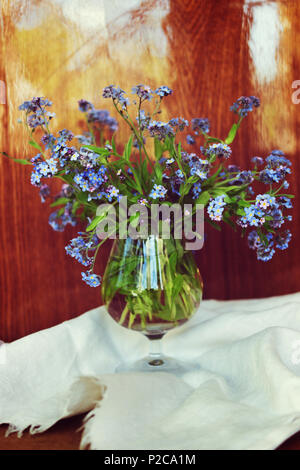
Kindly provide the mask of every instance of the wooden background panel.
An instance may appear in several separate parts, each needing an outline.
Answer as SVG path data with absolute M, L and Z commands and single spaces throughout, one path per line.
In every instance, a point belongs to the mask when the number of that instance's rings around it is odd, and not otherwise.
M 174 89 L 174 94 L 165 102 L 167 107 L 162 119 L 180 115 L 187 117 L 208 116 L 212 123 L 212 132 L 224 137 L 233 120 L 228 107 L 242 94 L 256 94 L 262 99 L 262 106 L 246 120 L 234 145 L 232 161 L 247 169 L 253 155 L 266 155 L 276 147 L 286 151 L 294 166 L 291 190 L 298 193 L 296 179 L 299 174 L 297 131 L 299 127 L 299 108 L 291 100 L 293 80 L 300 79 L 298 43 L 299 39 L 300 5 L 296 1 L 196 0 L 101 1 L 55 0 L 2 0 L 0 80 L 5 82 L 7 91 L 6 104 L 0 104 L 0 147 L 15 156 L 22 157 L 34 154 L 28 149 L 26 134 L 17 121 L 20 115 L 16 107 L 26 99 L 40 95 L 49 97 L 58 116 L 54 124 L 56 129 L 67 127 L 78 133 L 82 126 L 77 108 L 77 100 L 81 98 L 92 100 L 97 107 L 108 107 L 108 102 L 101 100 L 100 92 L 103 86 L 114 82 L 128 91 L 135 83 L 145 83 L 154 87 L 165 83 Z M 0 160 L 0 338 L 10 340 L 67 319 L 101 303 L 99 290 L 84 286 L 80 279 L 81 267 L 65 255 L 64 247 L 77 231 L 69 226 L 64 234 L 56 233 L 48 226 L 49 206 L 41 204 L 36 190 L 29 183 L 30 169 Z M 208 228 L 204 249 L 196 255 L 205 283 L 205 297 L 223 299 L 269 296 L 298 291 L 300 286 L 298 205 L 297 199 L 292 226 L 294 239 L 289 250 L 278 254 L 270 263 L 259 263 L 238 234 L 225 227 L 221 234 Z M 99 260 L 98 272 L 103 272 L 108 252 L 108 246 Z M 120 130 L 120 140 L 126 136 L 123 126 Z

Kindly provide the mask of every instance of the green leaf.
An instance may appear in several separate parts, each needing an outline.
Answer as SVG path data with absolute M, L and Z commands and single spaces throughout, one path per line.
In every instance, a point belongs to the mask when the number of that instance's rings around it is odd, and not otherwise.
M 154 148 L 156 160 L 159 161 L 161 159 L 164 149 L 164 147 L 162 143 L 155 137 L 154 140 Z
M 59 217 L 64 214 L 65 208 L 63 207 L 59 209 L 57 213 L 57 217 Z
M 109 155 L 109 153 L 108 149 L 104 148 L 105 147 L 101 147 L 90 145 L 83 145 L 83 147 L 88 149 L 97 154 L 102 155 L 100 156 L 105 156 Z
M 242 187 L 243 186 L 233 185 L 231 186 L 215 186 L 211 191 L 214 196 L 217 196 L 228 193 L 232 191 L 237 190 L 241 191 Z
M 64 205 L 68 203 L 69 201 L 69 199 L 65 197 L 61 197 L 59 198 L 51 204 L 50 203 L 50 207 L 56 207 L 60 205 Z
M 147 165 L 147 161 L 145 158 L 142 163 L 142 173 L 141 171 L 143 180 L 144 181 L 146 182 L 149 178 L 149 174 Z
M 163 172 L 161 167 L 159 163 L 156 163 L 154 168 L 155 176 L 156 174 L 157 183 L 160 184 L 162 183 Z
M 67 173 L 66 175 L 64 171 L 60 171 L 52 177 L 57 178 L 61 180 L 70 185 L 74 184 L 73 183 L 73 179 L 72 175 L 68 174 Z
M 214 182 L 217 178 L 219 174 L 223 169 L 223 165 L 221 164 L 218 169 L 211 177 L 207 179 L 206 183 L 208 184 L 209 183 L 214 183 Z
M 225 138 L 225 143 L 227 144 L 231 144 L 235 138 L 238 128 L 237 124 L 235 123 L 234 123 L 231 128 L 226 139 Z
M 252 204 L 248 201 L 247 201 L 240 199 L 242 200 L 238 200 L 238 205 L 241 207 L 248 207 Z
M 107 216 L 108 212 L 109 211 L 105 211 L 102 215 L 96 216 L 91 223 L 86 229 L 87 232 L 89 232 L 95 229 L 100 222 Z
M 229 192 L 235 190 L 241 190 L 242 186 L 236 185 L 231 185 L 233 186 L 229 186 L 227 190 L 227 192 Z
M 133 228 L 136 228 L 138 224 L 140 216 L 140 212 L 138 212 L 130 216 L 129 220 L 130 224 Z
M 228 188 L 226 187 L 216 187 L 218 188 L 213 188 L 211 191 L 212 196 L 220 196 L 226 194 L 226 193 L 228 190 Z
M 173 284 L 172 293 L 172 298 L 175 299 L 178 295 L 180 292 L 182 288 L 183 282 L 184 280 L 182 275 L 178 273 L 174 280 Z
M 131 135 L 126 145 L 125 146 L 123 155 L 126 161 L 129 161 L 131 154 L 132 145 L 133 141 L 133 135 Z
M 134 178 L 136 185 L 135 183 L 135 188 L 141 193 L 139 194 L 143 194 L 142 186 L 138 175 L 135 169 L 131 163 L 129 162 L 128 161 L 128 165 L 132 171 Z
M 225 202 L 228 204 L 232 203 L 232 200 L 227 194 L 224 199 L 224 203 Z
M 199 182 L 199 177 L 195 175 L 192 175 L 194 176 L 190 176 L 187 180 L 186 183 L 191 184 L 193 184 L 197 182 L 198 180 Z
M 24 165 L 31 165 L 33 164 L 29 161 L 25 159 L 18 159 L 10 156 L 5 152 L 0 152 L 1 154 L 14 161 L 17 163 Z
M 136 191 L 137 187 L 137 186 L 134 180 L 133 180 L 129 178 L 126 181 L 126 185 L 130 187 Z
M 75 201 L 73 204 L 72 209 L 72 215 L 76 215 L 76 212 L 79 207 L 80 207 L 81 203 L 79 201 Z
M 171 271 L 173 275 L 174 275 L 176 271 L 177 257 L 177 252 L 175 251 L 173 251 L 169 257 L 169 262 Z
M 174 138 L 169 138 L 171 137 L 167 136 L 164 141 L 165 149 L 171 152 L 172 154 L 173 150 L 173 142 Z
M 240 208 L 236 210 L 236 214 L 241 216 L 245 216 L 245 211 L 242 209 Z
M 184 253 L 184 250 L 182 245 L 181 240 L 176 239 L 174 240 L 175 242 L 176 252 L 179 260 L 183 257 Z
M 205 206 L 207 204 L 211 197 L 209 192 L 207 191 L 205 191 L 200 194 L 201 195 L 197 198 L 196 203 L 197 204 L 203 204 Z
M 81 192 L 76 192 L 75 195 L 76 195 L 76 199 L 83 204 L 85 204 L 87 202 L 88 198 L 88 193 L 80 191 Z
M 181 155 L 181 151 L 182 145 L 181 147 L 181 142 L 178 143 L 177 152 L 180 158 L 180 161 L 182 159 Z
M 207 142 L 209 143 L 212 142 L 218 143 L 222 143 L 224 142 L 220 139 L 208 136 Z
M 116 148 L 114 136 L 112 136 L 111 143 L 112 148 L 114 153 L 118 153 L 116 151 Z
M 42 152 L 42 149 L 39 144 L 36 144 L 38 143 L 32 140 L 30 140 L 29 143 L 30 145 L 37 149 L 41 152 Z

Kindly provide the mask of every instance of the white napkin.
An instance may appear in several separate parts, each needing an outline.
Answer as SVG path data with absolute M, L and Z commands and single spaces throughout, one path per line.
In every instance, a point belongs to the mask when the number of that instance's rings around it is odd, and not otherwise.
M 32 433 L 44 431 L 63 417 L 91 410 L 86 420 L 81 445 L 96 449 L 116 450 L 121 449 L 170 450 L 232 449 L 236 450 L 273 449 L 291 435 L 300 430 L 300 293 L 290 295 L 265 299 L 236 301 L 204 301 L 196 315 L 185 325 L 169 333 L 163 341 L 164 352 L 179 359 L 193 362 L 195 367 L 182 378 L 163 372 L 114 374 L 114 369 L 123 360 L 132 361 L 145 356 L 148 351 L 148 340 L 140 334 L 121 327 L 112 320 L 103 307 L 92 310 L 72 320 L 0 347 L 0 423 L 11 423 L 10 431 L 18 431 L 19 435 L 29 426 Z

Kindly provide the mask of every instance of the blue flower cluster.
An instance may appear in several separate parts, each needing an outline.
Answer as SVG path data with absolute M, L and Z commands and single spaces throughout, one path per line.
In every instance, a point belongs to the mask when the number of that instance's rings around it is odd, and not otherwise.
M 84 99 L 82 99 L 78 101 L 78 106 L 80 111 L 83 112 L 87 112 L 94 109 L 94 105 L 88 101 Z
M 196 141 L 195 141 L 194 137 L 189 134 L 186 136 L 186 140 L 187 144 L 192 145 L 194 145 Z
M 162 86 L 153 91 L 149 86 L 141 84 L 132 87 L 132 93 L 137 95 L 141 100 L 141 102 L 148 100 L 149 101 L 156 95 L 160 97 L 161 99 L 166 96 L 172 94 L 172 90 L 168 87 L 166 86 Z
M 155 90 L 155 94 L 161 97 L 162 98 L 171 95 L 173 91 L 167 86 L 160 86 Z
M 153 92 L 149 86 L 144 85 L 140 84 L 141 85 L 137 85 L 134 87 L 132 87 L 132 94 L 135 94 L 140 98 L 142 102 L 148 100 L 150 101 L 152 99 L 153 93 Z
M 194 199 L 198 198 L 202 190 L 202 187 L 200 183 L 198 182 L 196 183 L 194 183 L 192 189 L 193 195 L 193 199 Z
M 69 203 L 65 205 L 63 215 L 62 213 L 61 215 L 59 210 L 57 210 L 50 214 L 49 219 L 49 224 L 52 228 L 54 230 L 60 232 L 64 231 L 65 227 L 69 224 L 73 226 L 75 226 L 77 222 L 76 223 L 76 218 L 72 215 L 73 203 Z
M 248 238 L 248 244 L 251 249 L 256 250 L 257 255 L 257 259 L 265 262 L 271 260 L 275 252 L 275 248 L 282 250 L 287 249 L 290 241 L 292 237 L 290 230 L 285 230 L 284 232 L 274 235 L 270 232 L 263 238 L 255 229 L 249 233 Z
M 169 125 L 176 131 L 174 132 L 182 131 L 187 127 L 189 126 L 189 122 L 185 119 L 181 117 L 176 117 L 178 118 L 174 118 L 169 121 Z
M 245 96 L 241 96 L 230 108 L 230 110 L 237 114 L 238 114 L 242 117 L 244 117 L 248 115 L 248 113 L 252 111 L 254 107 L 256 108 L 260 106 L 260 101 L 258 97 L 252 96 L 247 97 Z
M 94 109 L 94 110 L 89 111 L 87 115 L 89 124 L 90 123 L 97 124 L 102 127 L 103 127 L 107 126 L 111 132 L 115 132 L 118 128 L 117 120 L 110 116 L 110 113 L 106 110 L 98 110 Z
M 251 160 L 256 166 L 260 166 L 263 165 L 264 161 L 262 157 L 256 156 L 251 159 Z
M 146 101 L 150 101 L 153 96 L 157 95 L 162 100 L 163 98 L 172 94 L 172 90 L 167 86 L 161 86 L 153 91 L 148 85 L 139 84 L 132 88 L 132 93 L 137 95 L 140 98 L 141 102 Z M 115 87 L 114 85 L 109 85 L 103 89 L 102 96 L 105 98 L 112 98 L 114 102 L 121 105 L 122 109 L 126 110 L 130 103 L 128 98 L 124 96 L 127 93 L 119 87 Z
M 33 163 L 33 167 L 34 169 L 31 175 L 31 183 L 35 186 L 40 186 L 41 180 L 44 177 L 49 178 L 54 176 L 58 171 L 57 165 L 57 161 L 53 158 L 51 158 L 47 160 L 42 160 L 41 154 L 37 154 L 31 161 Z
M 210 169 L 210 164 L 208 160 L 201 159 L 197 154 L 193 153 L 182 152 L 182 157 L 184 162 L 187 163 L 190 168 L 190 176 L 196 176 L 200 179 L 198 182 L 193 184 L 192 189 L 192 198 L 194 199 L 198 197 L 202 189 L 201 182 L 205 181 L 208 177 L 209 167 Z
M 252 230 L 248 238 L 249 247 L 256 250 L 258 259 L 265 261 L 271 259 L 276 250 L 283 250 L 287 248 L 291 238 L 290 230 L 286 230 L 279 234 L 277 230 L 292 217 L 285 215 L 285 210 L 293 207 L 290 197 L 280 194 L 280 189 L 288 187 L 287 175 L 291 173 L 291 163 L 280 150 L 274 150 L 265 160 L 257 156 L 252 159 L 254 170 L 243 170 L 237 166 L 218 162 L 216 158 L 228 160 L 232 153 L 231 147 L 219 139 L 209 136 L 211 122 L 206 118 L 195 118 L 191 120 L 191 130 L 187 130 L 189 122 L 182 117 L 175 117 L 166 122 L 155 120 L 161 112 L 160 107 L 163 98 L 172 94 L 172 90 L 165 85 L 153 90 L 148 86 L 140 84 L 132 88 L 133 100 L 139 114 L 134 123 L 128 111 L 129 101 L 124 90 L 111 84 L 103 89 L 103 97 L 112 99 L 117 112 L 129 125 L 132 134 L 122 156 L 113 141 L 105 141 L 105 131 L 114 132 L 117 128 L 117 122 L 106 110 L 96 109 L 91 102 L 81 98 L 78 105 L 87 122 L 89 131 L 75 137 L 80 145 L 72 146 L 74 134 L 67 129 L 62 129 L 56 137 L 50 133 L 48 124 L 54 115 L 46 110 L 52 103 L 45 98 L 34 98 L 19 107 L 26 112 L 26 124 L 33 130 L 39 126 L 44 133 L 40 143 L 46 148 L 33 158 L 32 184 L 39 187 L 42 203 L 50 194 L 50 187 L 41 179 L 58 176 L 68 182 L 56 198 L 56 206 L 64 206 L 49 215 L 49 223 L 55 231 L 63 231 L 67 224 L 75 225 L 78 217 L 88 218 L 90 224 L 99 200 L 116 202 L 126 195 L 133 204 L 137 201 L 145 205 L 164 199 L 169 203 L 195 203 L 209 200 L 207 210 L 210 220 L 218 222 L 225 220 Z M 101 277 L 93 272 L 94 260 L 98 245 L 98 239 L 80 232 L 66 247 L 66 252 L 89 270 L 81 273 L 83 281 L 96 288 L 101 282 Z M 259 98 L 242 96 L 230 107 L 238 116 L 236 125 L 237 129 L 245 116 L 260 105 Z M 196 136 L 203 134 L 204 147 L 200 147 L 201 157 L 195 153 L 186 153 L 175 139 L 179 131 L 191 132 L 186 137 L 187 144 L 196 144 Z M 270 185 L 281 183 L 280 188 L 271 186 L 269 192 L 265 189 L 259 196 L 248 197 L 255 192 L 250 185 L 253 181 Z M 149 136 L 156 139 L 154 149 L 158 161 L 153 161 L 148 148 Z M 141 106 L 144 101 L 149 109 L 153 101 L 153 111 L 145 111 Z M 98 145 L 98 139 L 101 145 L 94 152 L 86 146 Z M 129 152 L 135 152 L 131 159 Z M 148 171 L 152 165 L 154 171 Z
M 107 168 L 103 165 L 96 169 L 92 168 L 84 171 L 79 172 L 73 177 L 74 181 L 79 187 L 83 191 L 93 192 L 98 190 L 108 179 L 106 174 Z
M 59 168 L 64 168 L 69 162 L 74 161 L 74 162 L 78 160 L 79 158 L 79 152 L 73 147 L 69 147 L 62 141 L 58 140 L 58 142 L 53 149 L 52 158 L 54 158 L 59 164 Z
M 216 221 L 221 221 L 223 216 L 224 209 L 226 205 L 225 201 L 224 200 L 226 196 L 225 194 L 223 195 L 218 196 L 210 201 L 208 206 L 207 211 L 211 220 Z
M 52 102 L 45 98 L 39 97 L 35 97 L 30 101 L 26 101 L 21 105 L 19 106 L 19 110 L 26 111 L 26 115 L 27 123 L 30 128 L 34 129 L 40 126 L 48 125 L 49 121 L 56 115 L 46 110 L 46 108 L 52 106 Z
M 129 99 L 124 96 L 126 94 L 124 90 L 123 91 L 120 87 L 116 87 L 113 85 L 109 85 L 103 89 L 103 93 L 102 94 L 103 98 L 110 98 L 117 103 L 120 104 L 123 109 L 126 109 L 129 104 Z
M 165 198 L 166 192 L 167 194 L 167 189 L 163 186 L 162 185 L 154 184 L 154 186 L 149 195 L 150 198 L 155 199 L 161 199 Z
M 44 203 L 47 197 L 48 198 L 50 195 L 50 187 L 46 184 L 41 184 L 40 187 L 40 192 L 41 202 Z
M 41 139 L 41 143 L 44 145 L 47 150 L 51 148 L 52 148 L 56 141 L 56 140 L 55 136 L 49 133 L 50 134 L 44 134 Z
M 278 183 L 285 179 L 287 175 L 291 173 L 291 168 L 290 170 L 291 163 L 284 155 L 283 151 L 277 150 L 273 150 L 271 154 L 265 159 L 267 164 L 265 168 L 260 172 L 259 177 L 262 182 L 266 184 Z
M 64 197 L 69 198 L 73 196 L 74 194 L 74 189 L 71 185 L 67 184 L 63 184 L 60 192 L 58 193 L 57 198 Z
M 99 164 L 99 155 L 84 147 L 82 147 L 79 152 L 79 156 L 77 160 L 83 168 L 88 168 L 86 169 L 95 168 L 100 165 Z
M 91 133 L 89 132 L 85 132 L 81 135 L 76 135 L 75 137 L 79 143 L 79 144 L 84 145 L 92 145 L 93 143 L 93 137 Z
M 234 180 L 228 184 L 232 185 L 245 185 L 250 184 L 252 183 L 254 179 L 253 174 L 251 170 L 244 170 L 237 173 Z
M 193 131 L 194 131 L 196 135 L 203 132 L 204 133 L 208 133 L 210 129 L 210 123 L 208 119 L 206 118 L 193 118 L 191 121 Z
M 65 246 L 66 253 L 84 266 L 88 267 L 93 264 L 93 257 L 89 256 L 89 251 L 94 251 L 97 247 L 99 241 L 97 236 L 95 233 L 91 239 L 86 239 L 81 235 L 85 235 L 79 231 L 79 236 L 71 240 L 69 245 Z M 81 273 L 83 281 L 87 283 L 90 287 L 98 287 L 101 282 L 101 276 L 93 273 L 91 269 L 86 272 Z
M 119 191 L 115 186 L 111 185 L 109 186 L 108 186 L 103 194 L 107 199 L 110 203 L 115 197 L 118 201 L 122 198 L 122 195 L 120 195 Z
M 288 248 L 290 240 L 291 240 L 292 236 L 291 232 L 288 229 L 283 232 L 276 235 L 275 240 L 276 244 L 276 248 L 280 249 L 281 250 L 285 250 Z
M 109 111 L 102 109 L 98 110 L 94 108 L 94 105 L 86 100 L 83 99 L 78 102 L 79 110 L 86 113 L 87 118 L 87 122 L 96 125 L 100 126 L 101 128 L 108 127 L 110 131 L 114 132 L 118 129 L 118 125 L 116 120 L 110 115 Z
M 151 137 L 156 137 L 160 140 L 164 140 L 167 137 L 174 137 L 178 131 L 182 131 L 189 126 L 189 123 L 186 119 L 177 117 L 172 119 L 168 122 L 166 122 L 151 120 L 149 115 L 145 115 L 143 109 L 140 113 L 139 117 L 140 126 L 142 130 L 147 129 Z
M 201 182 L 202 181 L 206 180 L 208 178 L 209 164 L 208 160 L 204 160 L 199 158 L 197 160 L 193 160 L 189 162 L 190 170 L 190 175 L 193 176 L 198 176 Z
M 248 238 L 248 245 L 250 249 L 256 250 L 257 255 L 257 259 L 263 261 L 269 261 L 273 256 L 275 252 L 273 245 L 274 245 L 272 232 L 267 234 L 264 241 L 255 229 L 249 233 Z
M 159 121 L 154 121 L 153 119 L 148 125 L 148 130 L 149 132 L 151 137 L 156 137 L 160 140 L 161 140 L 165 139 L 168 135 L 168 137 L 172 137 L 175 135 L 173 129 L 169 123 L 167 123 Z
M 283 216 L 282 207 L 292 208 L 292 204 L 289 198 L 283 197 L 277 198 L 268 194 L 259 194 L 256 198 L 255 203 L 244 209 L 245 215 L 238 220 L 238 224 L 244 227 L 254 226 L 257 227 L 264 225 L 267 219 L 269 225 L 272 229 L 276 229 L 281 227 L 284 223 L 286 219 L 289 220 L 288 217 Z
M 95 250 L 98 240 L 97 236 L 95 234 L 94 238 L 86 240 L 83 236 L 79 236 L 71 240 L 69 245 L 66 246 L 65 249 L 68 255 L 69 255 L 80 263 L 85 266 L 89 266 L 92 264 L 93 258 L 88 255 L 89 250 Z
M 82 279 L 85 283 L 91 287 L 98 287 L 101 283 L 101 276 L 93 273 L 94 272 L 88 271 L 86 272 L 81 272 L 82 278 Z
M 215 156 L 220 158 L 225 157 L 223 158 L 227 159 L 231 156 L 232 152 L 231 148 L 228 145 L 220 143 L 216 143 L 211 145 L 206 149 L 204 150 L 204 154 L 209 156 L 210 157 Z
M 72 140 L 74 137 L 74 136 L 73 132 L 67 129 L 63 129 L 58 132 L 59 136 L 59 138 L 57 141 L 58 144 L 60 144 L 72 141 Z
M 144 110 L 140 110 L 136 119 L 139 124 L 141 130 L 143 131 L 148 128 L 148 126 L 151 120 L 149 113 L 147 115 Z
M 255 226 L 260 226 L 264 224 L 266 219 L 265 218 L 265 211 L 260 208 L 256 205 L 252 205 L 249 207 L 245 207 L 244 212 L 245 212 L 245 216 L 241 217 L 241 218 L 238 222 L 242 227 Z

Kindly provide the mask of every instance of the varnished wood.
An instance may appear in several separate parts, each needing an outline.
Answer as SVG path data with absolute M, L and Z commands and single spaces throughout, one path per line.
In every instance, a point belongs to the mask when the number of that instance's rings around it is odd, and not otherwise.
M 29 0 L 22 2 L 2 0 L 2 14 L 0 80 L 5 81 L 7 92 L 6 104 L 0 104 L 0 148 L 19 158 L 30 154 L 25 133 L 17 123 L 18 115 L 17 106 L 24 100 L 41 94 L 53 100 L 57 128 L 69 127 L 78 133 L 82 125 L 77 110 L 77 99 L 84 98 L 92 100 L 99 107 L 108 105 L 100 99 L 100 89 L 111 82 L 128 90 L 135 83 L 146 83 L 152 86 L 168 84 L 175 92 L 166 102 L 167 110 L 162 118 L 178 115 L 187 117 L 208 116 L 212 123 L 212 132 L 224 137 L 233 120 L 228 108 L 238 96 L 254 94 L 261 97 L 263 106 L 247 119 L 233 147 L 233 162 L 247 169 L 252 155 L 266 155 L 274 148 L 285 149 L 294 166 L 291 190 L 298 194 L 297 178 L 299 174 L 299 106 L 291 102 L 293 80 L 300 79 L 299 42 L 300 3 L 293 0 L 249 2 L 246 10 L 244 0 L 170 0 L 144 1 L 132 9 L 123 2 L 105 2 L 106 9 L 100 22 L 100 10 L 87 17 L 74 14 L 60 2 Z M 49 206 L 40 204 L 38 192 L 29 184 L 29 169 L 0 159 L 0 339 L 12 340 L 29 333 L 55 324 L 79 314 L 101 303 L 99 290 L 83 286 L 80 277 L 81 267 L 65 255 L 64 246 L 77 232 L 69 227 L 64 234 L 55 233 L 48 225 Z M 298 291 L 300 287 L 298 200 L 296 199 L 292 229 L 294 238 L 288 251 L 277 254 L 267 265 L 257 261 L 240 236 L 226 226 L 221 234 L 208 228 L 205 247 L 197 256 L 204 281 L 206 298 L 230 299 L 269 296 Z M 281 30 L 272 40 L 279 39 L 276 54 L 276 75 L 265 84 L 261 79 L 261 72 L 252 57 L 253 40 L 259 46 L 260 37 L 253 35 L 253 25 L 266 5 L 277 8 L 275 14 Z M 99 272 L 103 272 L 108 248 L 99 259 Z
M 24 432 L 22 437 L 19 439 L 16 433 L 10 434 L 7 438 L 5 436 L 8 426 L 4 425 L 0 425 L 0 451 L 3 450 L 79 450 L 82 422 L 84 415 L 81 415 L 62 420 L 45 432 L 32 435 L 27 431 Z

